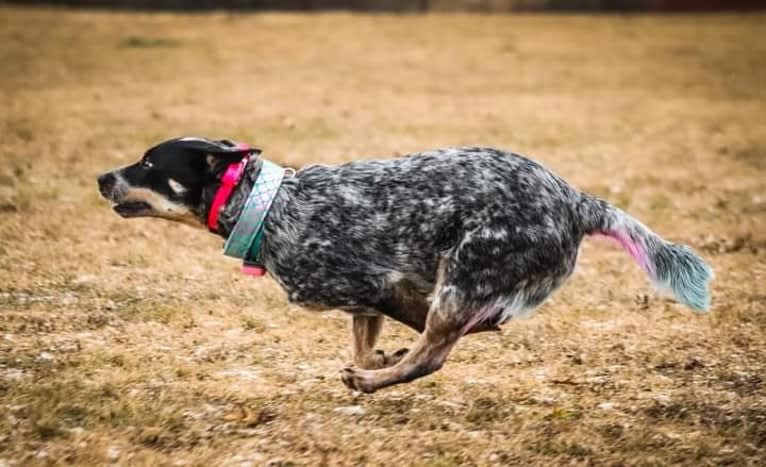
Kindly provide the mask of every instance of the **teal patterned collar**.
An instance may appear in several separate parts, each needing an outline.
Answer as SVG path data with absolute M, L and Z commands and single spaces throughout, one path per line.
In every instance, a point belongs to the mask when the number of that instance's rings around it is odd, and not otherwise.
M 252 275 L 261 276 L 266 272 L 260 257 L 260 250 L 264 235 L 264 222 L 274 199 L 280 187 L 286 171 L 283 167 L 269 161 L 263 160 L 261 169 L 246 201 L 241 213 L 224 246 L 224 255 L 243 259 L 243 273 Z

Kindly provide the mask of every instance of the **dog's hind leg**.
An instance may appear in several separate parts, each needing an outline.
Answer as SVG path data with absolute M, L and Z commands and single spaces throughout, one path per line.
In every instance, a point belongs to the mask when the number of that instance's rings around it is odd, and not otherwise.
M 367 393 L 372 393 L 379 389 L 392 385 L 408 382 L 427 375 L 441 368 L 448 354 L 461 335 L 461 324 L 450 316 L 446 316 L 442 313 L 432 310 L 429 314 L 425 330 L 415 345 L 396 365 L 382 369 L 374 370 L 351 368 L 343 368 L 341 378 L 345 385 L 352 389 Z
M 451 287 L 444 287 L 443 282 L 448 261 L 443 260 L 440 267 L 435 296 L 425 322 L 425 328 L 415 345 L 397 364 L 383 369 L 371 370 L 352 368 L 343 368 L 341 378 L 345 385 L 352 389 L 367 393 L 392 385 L 408 382 L 427 375 L 441 368 L 453 346 L 463 334 L 465 320 Z

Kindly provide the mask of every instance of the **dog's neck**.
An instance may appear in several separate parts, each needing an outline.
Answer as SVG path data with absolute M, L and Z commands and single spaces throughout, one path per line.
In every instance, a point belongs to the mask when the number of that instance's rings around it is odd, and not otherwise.
M 253 157 L 246 166 L 239 182 L 233 190 L 226 203 L 219 213 L 216 231 L 212 233 L 220 235 L 224 238 L 228 238 L 238 219 L 245 205 L 245 203 L 260 172 L 263 160 L 259 157 Z M 216 173 L 215 182 L 208 185 L 203 188 L 201 196 L 200 206 L 198 210 L 198 214 L 200 221 L 203 225 L 207 224 L 208 215 L 212 206 L 214 198 L 221 185 L 221 176 L 226 168 L 222 168 Z

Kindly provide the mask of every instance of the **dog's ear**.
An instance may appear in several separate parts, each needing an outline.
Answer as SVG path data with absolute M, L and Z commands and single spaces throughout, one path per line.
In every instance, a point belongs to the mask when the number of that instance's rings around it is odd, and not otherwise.
M 173 143 L 185 148 L 192 149 L 207 154 L 213 155 L 217 157 L 228 158 L 243 157 L 248 154 L 259 154 L 261 150 L 250 146 L 244 143 L 235 142 L 227 139 L 217 140 L 195 137 L 184 137 L 173 140 Z
M 256 155 L 261 153 L 260 149 L 252 147 L 246 144 L 224 139 L 222 140 L 213 140 L 205 138 L 193 137 L 184 137 L 174 140 L 174 144 L 177 144 L 185 148 L 194 150 L 200 154 L 204 159 L 206 165 L 211 172 L 217 173 L 230 164 L 237 162 L 248 155 Z

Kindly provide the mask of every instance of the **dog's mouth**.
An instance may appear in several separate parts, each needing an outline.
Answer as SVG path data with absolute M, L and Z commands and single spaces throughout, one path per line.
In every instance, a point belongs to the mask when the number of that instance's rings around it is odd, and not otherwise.
M 113 210 L 119 215 L 125 218 L 130 217 L 136 217 L 149 215 L 153 210 L 150 204 L 143 201 L 127 201 L 113 205 Z

